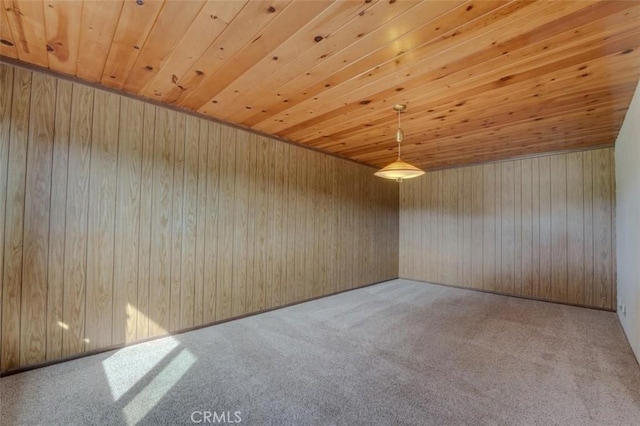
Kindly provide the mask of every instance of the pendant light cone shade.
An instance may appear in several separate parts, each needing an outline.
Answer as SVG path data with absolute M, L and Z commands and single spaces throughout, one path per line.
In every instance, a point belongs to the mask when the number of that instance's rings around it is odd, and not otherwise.
M 400 158 L 374 173 L 378 177 L 400 181 L 407 179 L 418 177 L 426 173 L 417 167 L 410 164 L 404 161 Z
M 401 182 L 405 179 L 416 178 L 426 173 L 419 168 L 408 163 L 402 160 L 400 156 L 400 145 L 404 138 L 404 135 L 400 127 L 400 115 L 406 108 L 406 106 L 402 104 L 397 104 L 393 108 L 398 114 L 398 128 L 396 132 L 396 140 L 398 144 L 398 159 L 374 173 L 374 175 L 382 178 L 394 180 Z

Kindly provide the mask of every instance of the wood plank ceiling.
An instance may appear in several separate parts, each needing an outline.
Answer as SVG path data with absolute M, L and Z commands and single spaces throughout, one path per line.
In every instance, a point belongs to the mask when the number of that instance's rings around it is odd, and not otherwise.
M 402 119 L 406 137 L 403 151 L 405 159 L 427 169 L 448 167 L 554 151 L 613 144 L 640 76 L 640 1 L 495 1 L 487 0 L 411 1 L 407 0 L 315 1 L 272 0 L 268 1 L 169 1 L 135 0 L 117 1 L 3 0 L 0 21 L 0 55 L 219 119 L 378 167 L 395 159 L 395 116 L 390 106 L 401 101 L 409 106 Z

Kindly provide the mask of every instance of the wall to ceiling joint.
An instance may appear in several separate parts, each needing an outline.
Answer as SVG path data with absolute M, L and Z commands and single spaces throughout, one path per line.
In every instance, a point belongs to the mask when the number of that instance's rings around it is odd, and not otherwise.
M 545 153 L 607 146 L 615 139 L 640 76 L 640 2 L 625 0 L 537 1 L 508 0 L 386 1 L 275 0 L 105 1 L 4 0 L 0 13 L 0 56 L 188 110 L 381 168 L 395 159 L 394 147 L 395 119 L 391 105 L 406 103 L 404 159 L 423 168 L 440 169 Z

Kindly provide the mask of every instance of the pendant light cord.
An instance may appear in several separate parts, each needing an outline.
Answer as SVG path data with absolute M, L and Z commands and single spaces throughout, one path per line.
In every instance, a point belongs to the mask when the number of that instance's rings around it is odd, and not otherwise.
M 401 128 L 401 119 L 400 114 L 404 112 L 406 108 L 406 104 L 395 104 L 392 109 L 398 113 L 397 122 L 396 140 L 398 145 L 398 159 L 384 167 L 375 173 L 375 175 L 382 178 L 395 180 L 400 182 L 406 179 L 414 178 L 423 175 L 425 172 L 419 168 L 402 160 L 401 157 L 401 143 L 404 139 L 404 133 Z
M 401 156 L 401 143 L 403 138 L 401 137 L 403 136 L 401 132 L 401 121 L 400 114 L 401 116 L 401 111 L 397 111 L 398 117 L 398 129 L 396 133 L 396 137 L 398 144 L 398 158 L 402 157 Z

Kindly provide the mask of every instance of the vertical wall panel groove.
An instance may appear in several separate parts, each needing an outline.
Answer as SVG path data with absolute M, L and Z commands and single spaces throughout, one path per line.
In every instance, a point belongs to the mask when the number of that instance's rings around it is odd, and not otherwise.
M 64 276 L 63 337 L 63 356 L 84 351 L 85 347 L 85 306 L 87 274 L 87 235 L 90 163 L 92 130 L 93 100 L 94 91 L 86 87 L 74 85 L 72 92 L 71 117 L 69 153 L 65 240 Z
M 615 290 L 613 210 L 614 196 L 612 149 L 608 148 L 431 172 L 416 180 L 400 186 L 400 254 L 400 276 L 426 281 L 591 307 L 615 310 Z M 470 279 L 466 276 L 470 264 Z
M 438 280 L 439 266 L 440 259 L 438 254 L 440 250 L 439 243 L 440 225 L 438 221 L 439 219 L 439 183 L 440 181 L 438 172 L 430 174 L 429 191 L 429 200 L 430 212 L 429 216 L 431 240 L 431 248 L 429 258 L 432 268 L 427 272 L 431 280 Z M 417 258 L 412 261 L 418 263 L 420 263 Z M 418 210 L 413 214 L 419 214 Z
M 550 156 L 551 196 L 551 278 L 551 299 L 563 302 L 567 302 L 567 237 L 568 233 L 567 218 L 567 166 L 566 159 L 567 155 L 562 155 Z
M 533 294 L 533 275 L 534 271 L 533 256 L 533 223 L 534 219 L 533 215 L 532 168 L 532 160 L 528 159 L 522 161 L 521 168 L 521 222 L 522 226 L 521 239 L 521 265 L 522 295 L 530 298 Z
M 246 225 L 246 242 L 244 258 L 246 262 L 243 267 L 245 276 L 245 282 L 244 309 L 251 310 L 254 287 L 255 245 L 256 241 L 255 234 L 257 228 L 256 223 L 258 212 L 258 206 L 256 205 L 257 195 L 257 186 L 258 162 L 257 157 L 259 156 L 257 139 L 255 135 L 250 135 L 248 139 L 247 149 L 249 159 L 248 164 L 247 180 L 248 186 L 246 210 L 247 208 Z
M 429 205 L 429 192 L 424 190 L 431 182 L 426 179 L 421 179 L 408 182 L 421 188 L 416 191 L 408 191 L 411 195 L 409 198 L 411 201 L 410 213 L 412 222 L 410 229 L 415 229 L 415 224 L 424 222 L 425 226 L 421 227 L 419 232 L 412 234 L 410 232 L 411 243 L 407 253 L 408 257 L 406 260 L 413 268 L 413 276 L 417 277 L 428 272 L 428 262 L 433 262 L 436 254 L 432 248 L 433 241 L 430 239 L 430 235 L 432 225 L 430 215 L 430 210 L 425 207 Z M 427 257 L 425 264 L 418 262 L 414 262 L 409 253 L 416 251 L 416 250 L 425 252 Z
M 154 173 L 153 166 L 154 161 L 155 123 L 156 107 L 146 104 L 144 106 L 141 175 L 139 220 L 140 226 L 138 261 L 139 267 L 137 285 L 137 302 L 134 308 L 136 312 L 136 339 L 146 338 L 149 334 L 149 302 L 151 267 L 151 245 L 153 197 L 153 177 Z
M 501 254 L 501 266 L 496 268 L 502 272 L 501 291 L 510 294 L 516 294 L 515 287 L 516 286 L 515 279 L 515 181 L 514 162 L 506 162 L 501 164 L 502 168 L 500 178 L 502 191 L 501 192 L 501 226 L 500 231 L 501 249 L 497 250 Z
M 493 288 L 498 289 L 495 267 L 495 259 L 497 254 L 495 251 L 495 244 L 496 236 L 499 235 L 496 229 L 495 192 L 495 164 L 483 165 L 483 220 L 484 218 L 483 228 L 483 289 L 488 290 Z
M 503 214 L 502 209 L 502 170 L 506 163 L 495 163 L 495 193 L 495 229 L 497 233 L 494 239 L 495 247 L 494 251 L 495 255 L 494 260 L 494 277 L 496 288 L 503 290 L 503 280 L 504 276 L 501 270 L 503 257 L 502 244 L 502 218 Z
M 283 294 L 284 298 L 284 303 L 290 303 L 296 299 L 293 285 L 296 281 L 295 273 L 296 233 L 296 215 L 295 208 L 298 204 L 296 188 L 296 182 L 297 168 L 288 167 L 285 171 L 286 188 L 285 189 L 286 198 L 284 211 L 286 215 L 285 223 L 288 230 L 286 237 L 286 246 L 283 251 L 284 255 L 285 271 L 285 281 Z M 286 164 L 299 164 L 295 156 L 298 150 L 294 149 L 292 145 L 284 145 L 284 156 Z M 343 267 L 346 256 L 342 256 L 342 263 Z M 345 253 L 343 248 L 340 252 Z M 344 221 L 344 213 L 342 217 Z
M 313 178 L 316 176 L 323 176 L 322 171 L 322 162 L 314 160 L 313 155 L 309 155 L 309 182 L 308 193 L 310 194 L 307 212 L 309 219 L 311 243 L 309 244 L 312 254 L 307 256 L 306 271 L 311 274 L 310 290 L 306 297 L 317 297 L 322 294 L 322 290 L 320 264 L 324 262 L 320 248 L 320 230 L 322 226 L 322 220 L 325 216 L 322 212 L 323 207 L 322 196 L 322 183 L 324 179 Z M 367 281 L 367 267 L 370 255 L 370 248 L 365 242 L 362 246 L 362 259 L 364 266 L 362 277 Z M 365 213 L 363 218 L 364 228 L 365 232 L 361 234 L 364 240 L 368 239 L 369 233 L 367 229 L 368 225 L 369 217 L 368 213 L 369 209 L 365 208 Z M 365 182 L 361 190 L 360 194 L 366 199 L 368 195 L 367 183 Z M 307 153 L 311 154 L 311 150 Z
M 522 162 L 517 160 L 514 164 L 514 200 L 513 202 L 514 210 L 514 277 L 513 290 L 515 294 L 522 295 L 522 219 Z
M 204 323 L 225 318 L 232 316 L 232 304 L 233 264 L 233 254 L 235 249 L 234 228 L 229 224 L 233 224 L 235 215 L 233 207 L 236 182 L 236 157 L 237 145 L 232 143 L 232 130 L 228 128 L 220 128 L 220 182 L 219 186 L 220 196 L 220 211 L 217 242 L 218 251 L 217 268 L 217 280 L 215 288 L 215 312 L 210 312 L 208 318 L 205 310 Z M 207 257 L 204 262 L 212 262 L 215 260 Z M 215 243 L 207 240 L 207 246 Z M 207 281 L 204 286 L 207 287 Z
M 4 267 L 5 261 L 4 257 L 5 251 L 4 237 L 5 233 L 5 211 L 7 203 L 7 173 L 9 166 L 9 145 L 11 130 L 11 105 L 13 98 L 13 68 L 5 67 L 0 67 L 0 175 L 0 309 L 4 309 L 4 296 L 5 292 L 4 285 Z M 3 360 L 4 351 L 2 342 L 0 342 L 0 369 L 4 365 Z M 5 315 L 0 314 L 0 337 L 4 331 L 3 324 L 3 316 Z
M 11 121 L 13 79 L 14 75 L 13 68 L 5 67 L 0 67 L 0 169 L 0 246 L 4 249 L 5 217 L 5 213 L 7 197 L 7 178 Z M 4 304 L 4 250 L 0 255 L 0 310 L 3 311 Z M 3 354 L 2 343 L 0 340 L 0 367 L 3 366 Z M 3 323 L 3 314 L 0 312 L 0 334 L 4 332 Z
M 429 208 L 421 209 L 420 205 L 431 206 L 431 198 L 435 196 L 431 189 L 436 175 L 430 174 L 428 178 L 412 181 L 410 185 L 420 185 L 421 189 L 417 188 L 412 191 L 406 191 L 407 195 L 406 197 L 410 210 L 408 218 L 408 222 L 403 235 L 407 235 L 407 244 L 400 245 L 403 249 L 406 246 L 405 254 L 408 258 L 398 261 L 405 264 L 415 278 L 434 270 L 437 259 L 434 249 L 437 238 L 435 233 L 434 220 L 434 216 L 438 213 Z M 422 250 L 423 243 L 425 250 L 425 260 L 429 265 L 422 265 L 409 253 Z M 424 219 L 425 225 L 416 233 L 412 233 L 411 230 L 417 230 L 417 225 Z M 425 216 L 422 218 L 418 217 L 423 213 L 423 209 Z M 420 204 L 417 200 L 421 200 Z M 420 196 L 425 197 L 420 199 Z
M 140 213 L 141 170 L 143 147 L 143 136 L 144 106 L 141 102 L 123 98 L 120 110 L 119 141 L 126 140 L 128 143 L 120 143 L 118 149 L 116 195 L 116 222 L 114 258 L 113 314 L 112 339 L 114 344 L 134 341 L 136 337 L 137 323 L 138 318 L 135 308 L 138 297 L 138 280 L 139 270 L 138 259 L 140 235 Z
M 540 177 L 539 158 L 533 158 L 532 161 L 531 173 L 532 191 L 532 246 L 533 250 L 532 259 L 532 295 L 537 298 L 541 297 L 540 294 Z
M 4 371 L 44 361 L 139 340 L 397 277 L 398 267 L 398 185 L 373 177 L 373 169 L 167 109 L 3 64 L 0 69 L 0 208 L 2 212 L 1 315 L 0 369 Z
M 181 293 L 182 263 L 182 252 L 183 248 L 182 243 L 183 223 L 184 219 L 183 214 L 184 190 L 185 158 L 185 146 L 186 116 L 182 114 L 176 114 L 173 174 L 172 205 L 171 248 L 171 279 L 169 300 L 170 300 L 169 306 L 170 318 L 169 323 L 170 331 L 178 330 L 180 327 L 180 314 L 182 291 Z
M 94 99 L 92 141 L 90 163 L 88 221 L 87 250 L 86 310 L 85 343 L 89 349 L 112 345 L 114 240 L 115 234 L 115 209 L 120 98 L 116 95 L 103 92 L 95 92 Z
M 251 171 L 250 162 L 250 140 L 247 138 L 236 144 L 233 209 L 233 269 L 231 285 L 231 316 L 241 315 L 246 309 L 247 275 L 247 246 L 249 219 L 249 212 L 250 176 Z
M 472 241 L 472 252 L 471 256 L 472 270 L 472 281 L 471 288 L 481 289 L 483 286 L 483 275 L 482 271 L 483 265 L 483 190 L 483 169 L 479 167 L 470 168 L 472 181 L 471 186 L 472 224 L 471 222 L 472 233 L 471 237 Z
M 304 278 L 305 254 L 306 243 L 305 238 L 306 234 L 304 230 L 306 226 L 306 201 L 305 186 L 307 181 L 306 176 L 306 172 L 309 166 L 306 161 L 305 153 L 299 150 L 295 150 L 292 157 L 298 164 L 302 164 L 302 167 L 298 168 L 293 191 L 296 195 L 296 201 L 293 216 L 295 219 L 295 250 L 294 248 L 295 281 L 301 284 L 294 288 L 294 299 L 303 299 L 309 282 L 303 282 Z M 347 282 L 350 286 L 350 276 Z M 354 267 L 358 266 L 351 262 Z
M 29 129 L 29 111 L 31 92 L 31 74 L 15 68 L 14 72 L 9 139 L 5 142 L 8 146 L 8 164 L 4 242 L 3 298 L 2 315 L 2 370 L 7 369 L 20 364 L 20 345 L 21 327 L 20 314 L 22 285 L 23 233 L 27 152 L 27 145 Z
M 47 301 L 49 224 L 53 144 L 53 134 L 55 115 L 56 94 L 55 79 L 42 75 L 34 75 L 31 88 L 31 98 L 25 191 L 22 277 L 20 359 L 20 363 L 35 363 L 44 361 L 46 356 L 46 319 Z
M 472 177 L 471 168 L 466 168 L 461 170 L 462 180 L 463 178 L 462 192 L 460 195 L 463 207 L 463 231 L 459 240 L 463 246 L 462 258 L 463 278 L 461 281 L 465 286 L 472 287 L 472 279 L 473 275 L 472 268 L 472 210 Z
M 583 155 L 580 153 L 572 153 L 567 155 L 567 224 L 568 228 L 567 233 L 567 293 L 575 295 L 575 303 L 580 304 L 585 304 L 585 262 L 582 261 L 585 257 L 584 242 L 584 204 Z
M 399 232 L 402 234 L 405 241 L 405 245 L 399 247 L 399 267 L 407 272 L 407 276 L 413 276 L 413 272 L 411 263 L 412 257 L 407 254 L 411 251 L 411 249 L 413 242 L 413 236 L 407 231 L 412 228 L 413 214 L 414 209 L 413 208 L 411 197 L 416 191 L 405 191 L 403 195 L 400 197 L 399 204 L 401 206 L 399 214 L 401 216 Z
M 606 150 L 594 151 L 593 165 L 594 178 L 593 199 L 594 245 L 594 265 L 595 295 L 594 305 L 602 307 L 615 306 L 616 301 L 612 300 L 614 283 L 613 276 L 613 268 L 611 262 L 611 255 L 613 244 L 613 234 L 611 217 L 613 213 L 611 200 L 613 195 L 611 191 L 612 187 L 611 182 L 613 178 L 613 170 L 610 152 Z
M 193 301 L 193 325 L 199 325 L 204 323 L 204 306 L 205 300 L 204 293 L 205 289 L 204 284 L 204 280 L 206 263 L 205 251 L 206 247 L 206 210 L 207 188 L 207 166 L 208 158 L 207 151 L 208 145 L 207 143 L 209 126 L 199 120 L 196 120 L 198 124 L 198 133 L 193 136 L 197 138 L 197 191 L 196 204 L 197 202 L 196 220 L 196 226 L 195 237 L 196 241 Z M 210 318 L 215 319 L 215 300 Z
M 170 311 L 171 260 L 172 186 L 175 133 L 175 112 L 157 107 L 155 125 L 155 141 L 153 161 L 153 186 L 151 218 L 151 244 L 149 308 L 149 338 L 166 333 L 170 327 Z
M 540 248 L 539 252 L 540 262 L 540 273 L 539 296 L 544 299 L 550 299 L 552 295 L 552 214 L 551 191 L 552 183 L 551 178 L 550 157 L 541 157 L 539 160 L 540 197 L 539 201 L 540 217 Z
M 269 264 L 274 266 L 273 277 L 273 281 L 269 307 L 278 306 L 282 305 L 285 298 L 284 294 L 285 288 L 283 283 L 285 276 L 285 272 L 284 257 L 281 255 L 286 248 L 286 239 L 284 233 L 286 219 L 284 207 L 285 189 L 285 145 L 281 144 L 274 144 L 275 151 L 275 196 L 270 198 L 273 202 L 271 212 L 273 212 L 274 219 L 269 222 L 273 225 L 273 245 L 269 253 L 270 258 Z M 333 233 L 337 232 L 336 228 Z M 275 260 L 272 260 L 272 255 Z
M 267 172 L 269 172 L 267 210 L 268 211 L 266 244 L 267 250 L 266 256 L 267 282 L 265 290 L 265 306 L 269 308 L 280 304 L 279 297 L 282 265 L 278 254 L 281 250 L 281 242 L 280 238 L 282 231 L 282 205 L 281 201 L 282 193 L 282 171 L 280 166 L 282 161 L 282 155 L 281 144 L 274 144 L 270 143 L 267 158 Z
M 184 176 L 183 209 L 184 224 L 182 236 L 181 271 L 180 282 L 181 288 L 179 304 L 179 328 L 191 327 L 194 323 L 194 300 L 196 276 L 196 255 L 197 199 L 199 124 L 199 119 L 189 116 L 186 118 L 185 133 L 185 161 Z
M 584 267 L 585 271 L 584 286 L 584 296 L 585 304 L 589 305 L 593 305 L 595 300 L 594 291 L 593 246 L 594 242 L 593 211 L 593 151 L 584 152 L 583 159 L 583 176 L 584 188 L 583 192 L 584 198 L 583 202 L 584 222 Z
M 268 139 L 260 137 L 256 141 L 257 145 L 256 172 L 257 187 L 256 190 L 256 205 L 257 211 L 254 248 L 253 291 L 251 292 L 252 300 L 251 311 L 258 311 L 263 310 L 266 306 L 265 302 L 266 298 L 267 286 L 270 284 L 269 279 L 269 272 L 267 266 L 267 252 L 269 249 L 268 241 L 269 217 L 269 193 L 271 166 L 270 156 L 273 144 Z
M 218 269 L 222 265 L 216 261 L 222 256 L 224 250 L 230 250 L 230 246 L 222 247 L 214 243 L 219 237 L 219 219 L 222 209 L 230 208 L 220 203 L 220 182 L 222 178 L 220 166 L 220 158 L 221 144 L 230 143 L 221 139 L 221 126 L 213 123 L 201 123 L 201 129 L 207 127 L 206 154 L 206 160 L 204 172 L 206 177 L 206 194 L 203 198 L 205 227 L 203 233 L 205 244 L 204 293 L 205 308 L 207 323 L 216 319 L 218 278 Z
M 72 83 L 59 81 L 56 88 L 55 128 L 52 166 L 49 249 L 48 291 L 47 310 L 47 338 L 46 359 L 55 359 L 62 356 L 62 344 L 63 328 L 61 324 L 63 319 L 64 299 L 64 268 L 65 252 L 66 206 L 68 179 L 68 167 L 70 134 Z

